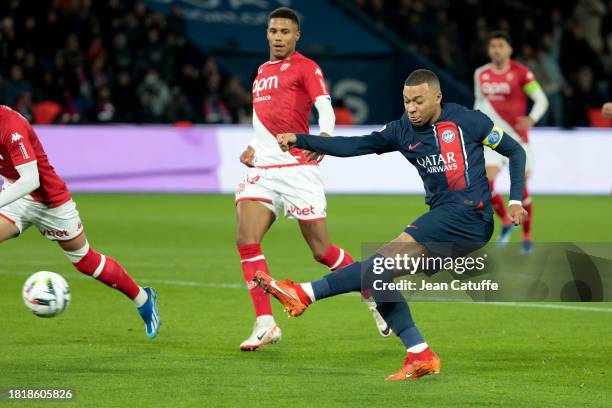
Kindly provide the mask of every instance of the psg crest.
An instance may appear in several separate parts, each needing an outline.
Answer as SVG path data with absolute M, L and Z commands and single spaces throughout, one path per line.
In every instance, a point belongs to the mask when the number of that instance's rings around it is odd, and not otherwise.
M 449 130 L 445 130 L 442 134 L 442 139 L 447 143 L 451 143 L 455 138 L 455 133 L 453 130 L 447 129 Z

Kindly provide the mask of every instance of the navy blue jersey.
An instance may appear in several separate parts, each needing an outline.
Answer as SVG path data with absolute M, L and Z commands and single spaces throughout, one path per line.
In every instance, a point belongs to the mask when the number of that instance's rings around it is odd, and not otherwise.
M 523 148 L 510 137 L 504 137 L 504 132 L 499 128 L 482 112 L 468 109 L 458 104 L 444 103 L 440 117 L 433 124 L 419 128 L 414 126 L 405 114 L 398 120 L 389 123 L 380 131 L 361 137 L 322 137 L 298 135 L 296 147 L 341 157 L 354 156 L 375 153 L 379 154 L 398 151 L 416 167 L 423 181 L 426 194 L 426 201 L 432 208 L 445 203 L 462 203 L 469 206 L 480 207 L 488 207 L 491 196 L 485 172 L 483 146 L 488 146 L 510 158 L 511 186 L 510 200 L 521 200 L 524 183 L 525 153 Z

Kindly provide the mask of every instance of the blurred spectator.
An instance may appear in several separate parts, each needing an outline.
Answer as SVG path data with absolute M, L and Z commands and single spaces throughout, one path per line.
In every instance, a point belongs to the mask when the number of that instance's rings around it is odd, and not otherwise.
M 123 32 L 119 32 L 114 36 L 113 41 L 113 47 L 111 53 L 111 60 L 112 68 L 116 71 L 131 71 L 133 67 L 133 52 L 129 49 L 128 44 L 127 36 Z
M 111 99 L 111 92 L 108 86 L 104 86 L 99 89 L 97 101 L 96 112 L 96 117 L 98 122 L 102 123 L 106 123 L 115 121 L 115 107 Z
M 569 114 L 573 117 L 573 126 L 590 126 L 588 113 L 591 109 L 601 107 L 603 100 L 595 93 L 594 80 L 594 73 L 591 67 L 583 65 L 579 69 L 572 81 L 572 85 L 568 100 L 571 101 Z
M 22 92 L 18 97 L 14 104 L 14 110 L 18 112 L 29 121 L 32 121 L 33 117 L 32 112 L 33 108 L 31 94 L 30 92 Z
M 160 31 L 156 28 L 150 28 L 147 33 L 147 45 L 139 52 L 139 71 L 143 72 L 148 68 L 153 68 L 164 77 L 167 77 L 170 71 L 169 68 L 169 61 L 171 61 L 172 57 L 168 52 L 165 44 L 160 41 Z
M 172 91 L 172 104 L 169 105 L 167 112 L 167 121 L 172 123 L 183 122 L 192 122 L 194 117 L 192 108 L 186 96 L 179 87 L 174 87 Z
M 226 103 L 228 109 L 234 123 L 251 123 L 252 102 L 251 100 L 252 94 L 244 89 L 236 77 L 232 77 L 227 82 L 223 90 L 222 98 Z
M 107 51 L 103 44 L 101 36 L 95 36 L 92 40 L 85 54 L 85 63 L 90 64 L 97 59 L 101 59 L 106 61 L 107 55 Z
M 166 107 L 170 101 L 170 91 L 166 82 L 161 79 L 157 70 L 153 68 L 149 68 L 137 89 L 137 94 L 142 106 L 141 115 L 145 122 L 151 122 L 156 123 L 161 122 L 164 116 Z
M 76 33 L 72 33 L 68 35 L 64 48 L 64 57 L 66 62 L 69 66 L 74 67 L 78 65 L 83 63 L 83 56 L 81 48 L 79 43 L 79 39 Z
M 115 117 L 118 122 L 123 122 L 128 123 L 136 120 L 136 112 L 138 101 L 135 90 L 135 87 L 130 74 L 129 71 L 123 70 L 125 71 L 120 71 L 116 77 L 116 81 L 112 90 L 113 100 L 116 111 Z
M 592 49 L 596 52 L 602 51 L 603 47 L 603 41 L 601 35 L 602 20 L 606 13 L 606 7 L 603 1 L 599 0 L 578 0 L 574 9 L 574 17 L 578 25 L 582 27 L 586 40 Z
M 11 100 L 10 93 L 6 84 L 6 80 L 1 76 L 0 77 L 0 105 L 9 105 L 11 104 Z
M 559 66 L 555 60 L 541 46 L 536 50 L 529 44 L 525 43 L 522 48 L 521 57 L 522 62 L 531 69 L 549 100 L 549 107 L 546 113 L 538 123 L 541 126 L 561 126 L 563 119 L 563 102 L 562 91 L 564 84 L 564 79 Z M 544 34 L 544 37 L 550 37 L 550 34 Z
M 19 98 L 25 93 L 31 94 L 33 90 L 32 85 L 28 80 L 23 78 L 23 71 L 20 65 L 14 65 L 11 67 L 10 78 L 6 82 L 7 91 L 8 95 L 8 100 L 10 105 L 14 105 Z
M 219 92 L 221 79 L 218 74 L 214 74 L 207 78 L 207 92 L 203 100 L 202 109 L 205 122 L 213 124 L 230 123 L 232 122 L 232 118 L 229 109 L 223 100 L 222 100 Z

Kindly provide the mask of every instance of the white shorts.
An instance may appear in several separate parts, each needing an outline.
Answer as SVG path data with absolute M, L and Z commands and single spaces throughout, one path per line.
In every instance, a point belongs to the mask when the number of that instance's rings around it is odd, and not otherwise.
M 236 203 L 243 200 L 250 200 L 259 201 L 274 213 L 276 218 L 284 208 L 285 218 L 306 221 L 314 221 L 326 218 L 326 200 L 323 183 L 320 174 L 319 167 L 314 165 L 301 165 L 266 169 L 260 168 L 251 169 L 244 179 L 236 188 Z
M 490 148 L 484 145 L 484 150 L 485 166 L 492 166 L 501 168 L 507 165 L 509 161 L 509 159 Z M 524 149 L 526 153 L 526 173 L 531 174 L 533 167 L 533 153 L 531 148 L 529 144 L 525 143 L 520 143 Z
M 21 233 L 33 225 L 38 228 L 41 234 L 51 240 L 56 241 L 67 241 L 75 238 L 82 234 L 83 228 L 75 202 L 71 200 L 56 208 L 48 208 L 43 204 L 34 200 L 30 197 L 26 196 L 0 208 L 0 216 L 14 223 Z

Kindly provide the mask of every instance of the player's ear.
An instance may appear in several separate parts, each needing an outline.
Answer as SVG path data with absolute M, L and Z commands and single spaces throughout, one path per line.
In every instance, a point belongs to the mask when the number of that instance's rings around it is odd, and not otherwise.
M 300 39 L 301 35 L 301 31 L 298 30 L 297 32 L 296 30 L 295 37 L 296 42 Z
M 436 103 L 440 103 L 442 99 L 442 95 L 441 91 L 437 91 L 436 93 L 435 100 L 436 98 Z

